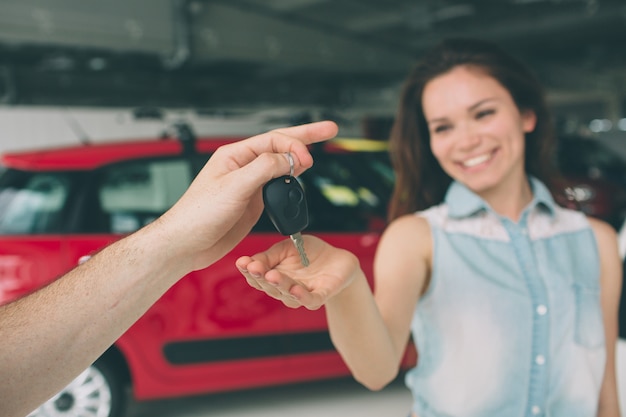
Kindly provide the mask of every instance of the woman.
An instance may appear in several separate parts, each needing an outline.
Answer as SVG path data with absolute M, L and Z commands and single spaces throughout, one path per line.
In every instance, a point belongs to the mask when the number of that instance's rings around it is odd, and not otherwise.
M 556 205 L 548 189 L 554 137 L 541 87 L 526 67 L 492 44 L 473 40 L 448 40 L 436 47 L 416 66 L 406 82 L 391 138 L 391 153 L 397 180 L 390 208 L 391 222 L 381 238 L 375 261 L 375 292 L 373 296 L 355 257 L 307 235 L 305 245 L 312 265 L 302 268 L 290 242 L 282 242 L 264 253 L 239 259 L 237 265 L 251 285 L 293 307 L 318 308 L 325 305 L 332 340 L 357 380 L 372 390 L 380 389 L 396 377 L 411 331 L 418 351 L 418 365 L 405 376 L 414 397 L 413 415 L 421 417 L 536 416 L 619 416 L 615 372 L 615 350 L 621 273 L 615 233 L 607 224 Z

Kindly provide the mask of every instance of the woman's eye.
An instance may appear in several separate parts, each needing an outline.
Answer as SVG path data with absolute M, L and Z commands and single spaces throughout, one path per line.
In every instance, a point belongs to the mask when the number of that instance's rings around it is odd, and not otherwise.
M 433 132 L 437 133 L 441 133 L 447 130 L 449 130 L 450 126 L 448 125 L 438 125 L 440 126 L 436 126 L 433 130 Z
M 479 119 L 495 113 L 495 110 L 493 109 L 486 109 L 480 111 L 476 114 L 476 118 Z

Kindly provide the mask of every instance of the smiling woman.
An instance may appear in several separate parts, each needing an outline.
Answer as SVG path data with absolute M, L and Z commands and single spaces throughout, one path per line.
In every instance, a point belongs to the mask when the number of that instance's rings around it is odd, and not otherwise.
M 484 195 L 498 193 L 495 188 L 510 189 L 521 186 L 525 188 L 522 193 L 513 193 L 504 200 L 497 203 L 502 206 L 493 208 L 511 217 L 515 213 L 501 205 L 508 204 L 514 209 L 531 201 L 531 192 L 525 178 L 524 162 L 525 134 L 534 131 L 536 119 L 535 113 L 530 111 L 520 112 L 509 92 L 496 80 L 482 71 L 470 67 L 460 66 L 435 78 L 427 84 L 423 91 L 422 102 L 430 136 L 430 146 L 434 155 L 446 173 L 455 180 L 464 184 L 478 194 Z M 525 201 L 514 201 L 510 198 L 517 195 Z
M 374 294 L 353 255 L 310 237 L 305 241 L 311 262 L 305 273 L 282 258 L 285 244 L 236 262 L 251 286 L 282 300 L 286 306 L 316 309 L 324 305 L 333 342 L 357 380 L 374 391 L 382 388 L 397 376 L 403 351 L 412 331 L 418 354 L 417 366 L 406 374 L 406 382 L 413 394 L 413 416 L 512 417 L 522 415 L 549 415 L 557 417 L 619 417 L 615 370 L 615 352 L 621 272 L 614 230 L 607 224 L 557 205 L 548 186 L 552 172 L 554 136 L 541 86 L 526 67 L 494 44 L 473 40 L 458 39 L 445 41 L 423 56 L 406 81 L 391 137 L 391 155 L 397 178 L 391 202 L 390 222 L 378 245 L 374 267 Z

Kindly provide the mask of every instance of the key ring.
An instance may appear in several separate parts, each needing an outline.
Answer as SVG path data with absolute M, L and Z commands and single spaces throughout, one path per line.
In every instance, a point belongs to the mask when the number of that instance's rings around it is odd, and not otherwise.
M 294 161 L 292 156 L 290 152 L 287 152 L 285 155 L 290 165 L 290 172 L 289 176 L 292 177 L 294 176 Z

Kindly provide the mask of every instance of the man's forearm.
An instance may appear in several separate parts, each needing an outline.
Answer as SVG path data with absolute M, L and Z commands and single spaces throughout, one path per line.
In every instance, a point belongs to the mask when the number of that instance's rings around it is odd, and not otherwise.
M 37 292 L 0 308 L 0 395 L 0 416 L 25 415 L 60 390 L 98 357 L 120 336 L 174 283 L 187 272 L 179 257 L 171 258 L 174 254 L 167 237 L 159 226 L 152 225 L 107 247 L 84 264 Z
M 258 220 L 262 209 L 261 188 L 269 180 L 292 170 L 297 176 L 313 164 L 306 145 L 331 138 L 337 134 L 337 125 L 331 122 L 321 122 L 276 130 L 221 147 L 213 155 L 177 203 L 156 221 L 134 234 L 108 247 L 87 262 L 38 292 L 0 308 L 0 417 L 25 415 L 61 389 L 102 354 L 120 336 L 169 288 L 180 278 L 194 269 L 206 268 L 238 244 Z M 292 166 L 284 156 L 285 152 L 293 155 Z

